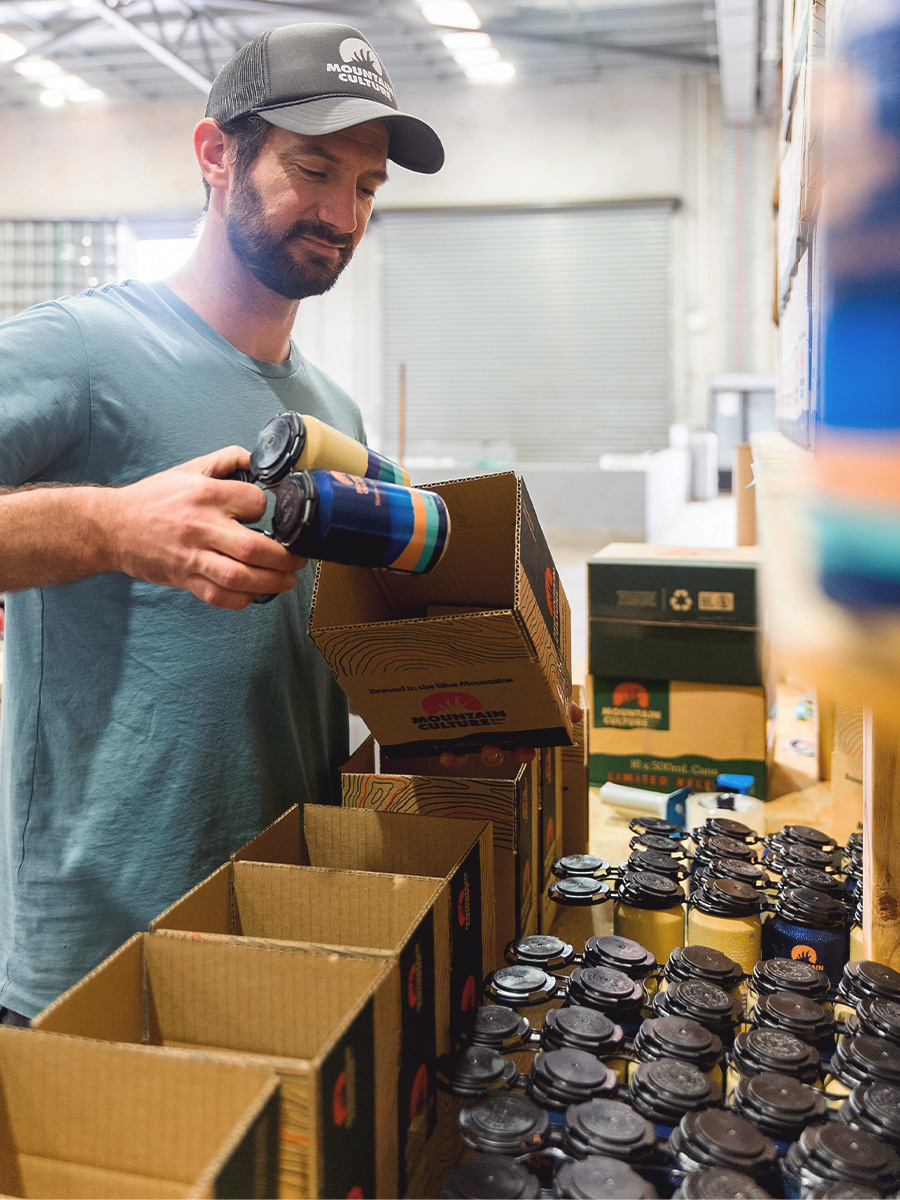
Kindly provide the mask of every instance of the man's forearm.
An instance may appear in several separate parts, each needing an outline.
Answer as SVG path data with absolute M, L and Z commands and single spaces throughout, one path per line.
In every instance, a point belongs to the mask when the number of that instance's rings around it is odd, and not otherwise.
M 107 520 L 112 489 L 86 486 L 68 487 L 48 485 L 12 490 L 0 489 L 0 591 L 9 592 L 47 585 L 71 582 L 116 569 Z

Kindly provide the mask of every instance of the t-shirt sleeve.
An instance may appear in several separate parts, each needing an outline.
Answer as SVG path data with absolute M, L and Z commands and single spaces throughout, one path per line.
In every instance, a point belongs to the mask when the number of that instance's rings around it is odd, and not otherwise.
M 0 487 L 16 487 L 28 482 L 81 482 L 90 438 L 90 366 L 79 323 L 63 305 L 53 302 L 35 306 L 0 325 Z

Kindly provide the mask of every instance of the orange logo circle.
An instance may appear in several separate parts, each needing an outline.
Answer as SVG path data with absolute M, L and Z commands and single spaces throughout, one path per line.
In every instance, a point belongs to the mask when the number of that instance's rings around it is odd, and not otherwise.
M 817 954 L 814 948 L 804 945 L 795 945 L 791 951 L 791 959 L 806 962 L 812 965 L 817 965 Z

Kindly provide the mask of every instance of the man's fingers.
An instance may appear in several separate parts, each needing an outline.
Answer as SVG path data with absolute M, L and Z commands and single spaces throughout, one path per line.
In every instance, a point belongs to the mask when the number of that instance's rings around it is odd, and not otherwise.
M 232 445 L 185 462 L 180 469 L 205 475 L 211 478 L 227 479 L 233 472 L 239 469 L 248 469 L 250 460 L 250 453 L 242 447 L 236 445 Z
M 480 755 L 483 763 L 488 766 L 495 766 L 502 762 L 503 756 L 502 750 L 495 745 L 488 744 L 481 748 Z
M 452 770 L 457 770 L 462 768 L 468 760 L 468 754 L 459 755 L 449 752 L 445 752 L 440 755 L 440 763 L 445 769 Z
M 520 747 L 512 752 L 512 756 L 518 762 L 524 764 L 532 762 L 536 756 L 536 750 L 531 747 Z
M 278 542 L 257 530 L 244 528 L 237 524 L 229 522 L 217 527 L 212 536 L 211 548 L 228 557 L 246 565 L 263 569 L 285 572 L 294 572 L 304 569 L 308 562 L 307 558 L 293 554 Z
M 572 701 L 569 704 L 569 717 L 573 724 L 578 724 L 583 718 L 583 710 L 576 702 Z

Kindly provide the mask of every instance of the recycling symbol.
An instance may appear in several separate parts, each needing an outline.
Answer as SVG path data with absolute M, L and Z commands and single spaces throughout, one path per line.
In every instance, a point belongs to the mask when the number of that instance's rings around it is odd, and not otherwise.
M 675 589 L 672 594 L 669 602 L 672 609 L 679 612 L 687 612 L 693 607 L 693 600 L 689 593 L 684 589 Z

